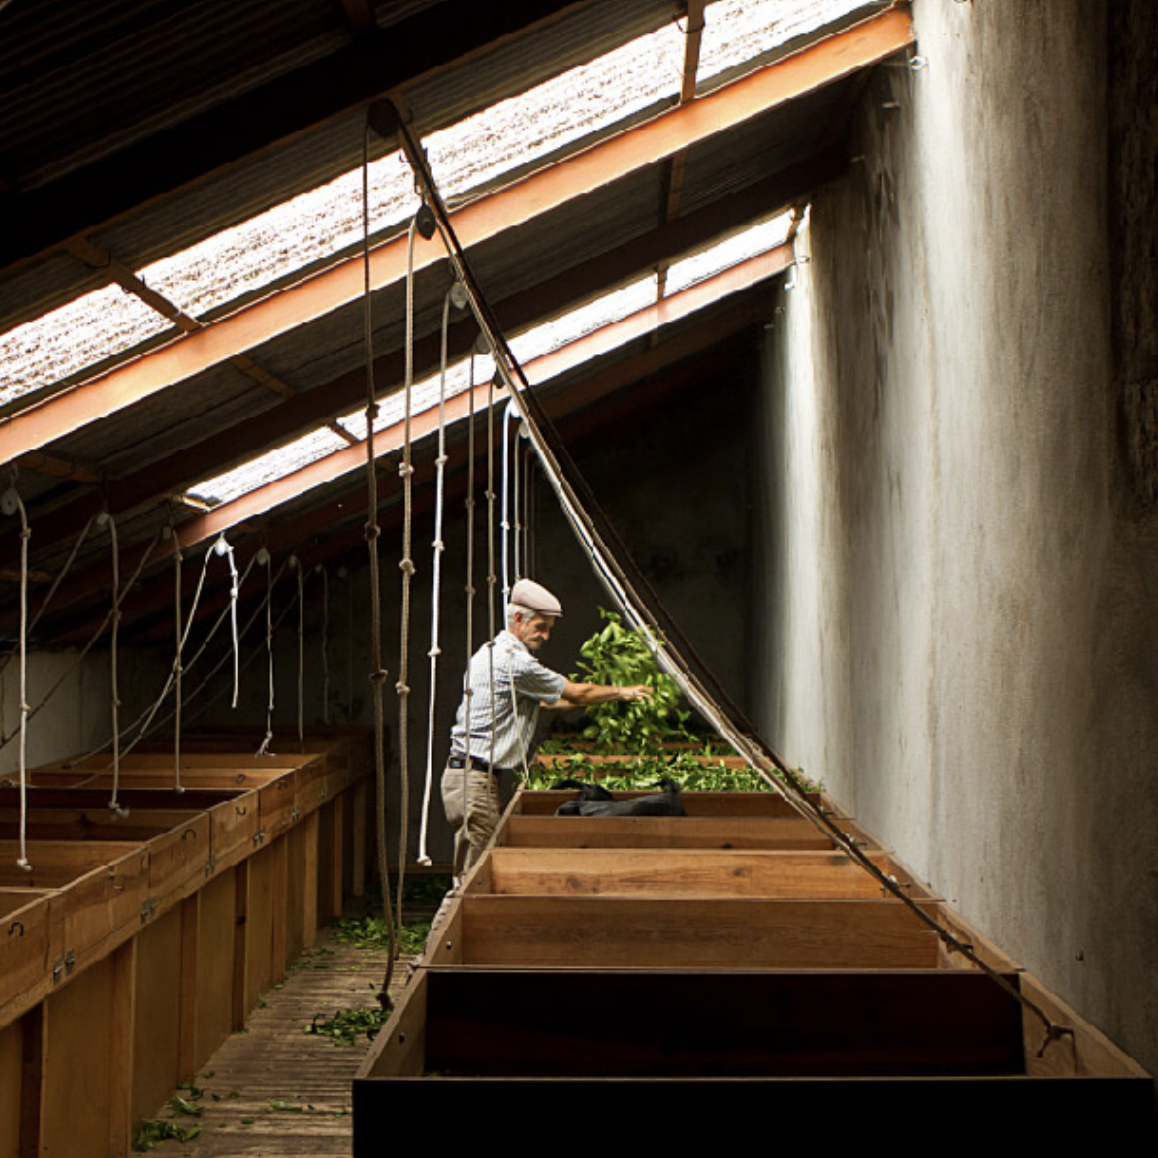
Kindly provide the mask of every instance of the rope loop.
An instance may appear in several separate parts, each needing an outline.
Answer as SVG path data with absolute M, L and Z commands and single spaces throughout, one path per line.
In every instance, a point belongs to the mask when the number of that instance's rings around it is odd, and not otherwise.
M 374 523 L 367 523 L 364 529 L 364 534 L 367 542 L 374 543 L 379 537 L 381 532 L 379 526 Z
M 385 681 L 388 675 L 388 670 L 383 668 L 373 671 L 369 674 L 369 679 L 372 683 L 379 684 Z

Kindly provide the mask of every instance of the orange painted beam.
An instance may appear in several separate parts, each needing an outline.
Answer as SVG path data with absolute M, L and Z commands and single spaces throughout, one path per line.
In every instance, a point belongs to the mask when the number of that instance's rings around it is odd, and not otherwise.
M 793 261 L 792 246 L 784 245 L 755 256 L 662 301 L 594 331 L 523 366 L 531 385 L 538 385 L 696 311 L 725 296 L 750 287 L 785 270 Z M 181 524 L 178 535 L 185 549 L 215 536 L 240 523 L 250 520 L 365 465 L 365 444 L 361 443 L 338 451 Z M 397 423 L 375 434 L 376 458 L 402 449 L 403 423 Z M 414 442 L 437 431 L 439 409 L 435 406 L 411 418 L 411 437 Z M 467 417 L 471 406 L 471 392 L 465 392 L 446 402 L 446 421 L 448 425 Z M 475 409 L 485 407 L 489 384 L 484 382 L 473 389 Z M 506 396 L 505 388 L 495 387 L 496 401 Z
M 909 46 L 915 40 L 907 8 L 895 7 L 632 129 L 461 208 L 451 216 L 461 245 L 468 248 L 596 189 L 883 60 Z M 9 418 L 0 428 L 0 463 L 46 445 L 292 329 L 319 318 L 359 298 L 363 291 L 362 260 L 357 256 L 242 309 L 235 314 Z M 371 285 L 377 289 L 400 280 L 405 274 L 406 240 L 403 235 L 378 247 L 371 255 Z M 417 240 L 414 263 L 419 270 L 445 258 L 440 242 Z

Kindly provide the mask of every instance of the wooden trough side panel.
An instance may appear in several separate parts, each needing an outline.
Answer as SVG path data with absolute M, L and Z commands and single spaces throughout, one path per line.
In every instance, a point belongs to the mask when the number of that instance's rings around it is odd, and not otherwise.
M 110 1112 L 113 1052 L 113 1014 L 115 1003 L 114 955 L 94 963 L 90 969 L 50 996 L 44 1004 L 45 1032 L 41 1097 L 39 1109 L 41 1152 L 56 1158 L 91 1158 L 94 1152 L 103 1153 L 111 1137 L 114 1119 Z
M 1093 1075 L 1137 1079 L 1153 1089 L 1153 1080 L 1146 1070 L 1095 1027 L 1077 1015 L 1074 1010 L 1046 989 L 1032 975 L 1024 974 L 1022 981 L 1023 992 L 1045 1012 L 1055 1024 L 1072 1027 L 1074 1032 L 1050 1043 L 1042 1052 L 1044 1033 L 1040 1020 L 1028 1010 L 1023 1011 L 1025 1040 L 1031 1048 L 1027 1051 L 1028 1072 L 1037 1078 L 1076 1075 L 1086 1080 Z
M 3 987 L 0 991 L 0 1024 L 5 1024 L 17 1018 L 44 997 L 51 986 L 50 978 L 52 963 L 57 957 L 63 961 L 64 909 L 66 904 L 62 893 L 30 889 L 0 890 L 0 913 L 4 914 L 0 926 L 0 977 Z
M 577 895 L 677 894 L 688 896 L 847 897 L 880 897 L 886 894 L 881 884 L 842 853 L 690 849 L 674 852 L 662 849 L 630 850 L 606 849 L 538 849 L 502 847 L 493 849 L 488 861 L 491 870 L 489 891 L 500 894 Z M 882 853 L 874 857 L 884 872 L 894 872 L 893 866 Z
M 233 999 L 237 870 L 229 869 L 211 879 L 199 893 L 199 921 L 197 955 L 197 984 L 195 1068 L 200 1067 L 217 1048 L 227 1039 L 233 1028 Z
M 803 819 L 791 818 L 598 817 L 548 817 L 511 815 L 500 843 L 513 847 L 604 848 L 732 848 L 802 850 L 832 850 L 832 841 Z
M 492 895 L 463 897 L 462 963 L 473 965 L 788 968 L 934 968 L 937 963 L 936 938 L 908 908 L 896 900 L 797 900 L 740 898 L 688 900 L 664 898 L 522 897 Z
M 0 1158 L 19 1158 L 24 1041 L 24 1025 L 20 1019 L 0 1029 Z
M 1118 1136 L 1146 1135 L 1154 1127 L 1150 1084 L 1139 1079 L 1060 1080 L 970 1076 L 914 1078 L 561 1079 L 521 1078 L 488 1080 L 403 1078 L 354 1080 L 354 1158 L 380 1158 L 384 1153 L 429 1145 L 430 1125 L 453 1107 L 457 1120 L 484 1120 L 499 1105 L 599 1106 L 600 1121 L 612 1122 L 617 1153 L 709 1152 L 719 1148 L 722 1121 L 732 1135 L 765 1137 L 772 1123 L 796 1126 L 784 1135 L 793 1141 L 839 1115 L 838 1125 L 859 1138 L 896 1139 L 899 1127 L 909 1139 L 944 1136 L 947 1122 L 959 1126 L 966 1111 L 968 1122 L 999 1126 L 1002 1152 L 1034 1154 L 1073 1147 L 1075 1122 L 1110 1123 Z M 669 1112 L 640 1113 L 640 1107 L 673 1107 Z M 710 1112 L 682 1112 L 689 1107 L 710 1107 Z M 399 1122 L 398 1106 L 406 1107 Z
M 150 1115 L 165 1101 L 180 1078 L 180 999 L 182 926 L 180 909 L 173 909 L 141 932 L 136 939 L 137 960 L 134 1010 L 135 1029 L 133 1040 L 132 1121 Z
M 356 1075 L 356 1079 L 371 1077 L 422 1074 L 426 1069 L 426 1036 L 428 1020 L 427 1002 L 428 970 L 423 969 L 413 978 L 387 1022 L 374 1040 Z
M 570 971 L 433 970 L 427 978 L 425 1069 L 443 1076 L 836 1076 L 1024 1073 L 1019 1006 L 1015 1000 L 979 972 L 749 973 Z

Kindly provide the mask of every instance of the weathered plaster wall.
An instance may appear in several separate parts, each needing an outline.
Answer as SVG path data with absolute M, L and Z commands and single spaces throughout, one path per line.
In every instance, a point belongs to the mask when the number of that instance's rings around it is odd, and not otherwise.
M 955 3 L 915 0 L 914 19 L 926 70 L 881 69 L 866 93 L 855 130 L 851 174 L 816 197 L 805 243 L 812 251 L 767 340 L 762 433 L 766 463 L 757 491 L 758 651 L 752 690 L 764 731 L 788 759 L 803 765 L 963 913 L 1152 1069 L 1158 1068 L 1158 774 L 1158 601 L 1158 521 L 1135 501 L 1122 430 L 1124 404 L 1112 322 L 1116 275 L 1109 242 L 1109 22 L 1105 7 L 1068 0 Z
M 108 650 L 96 649 L 79 661 L 76 651 L 51 651 L 29 652 L 27 678 L 27 702 L 32 710 L 27 728 L 27 764 L 28 768 L 78 755 L 112 743 L 111 668 Z M 119 723 L 123 731 L 159 693 L 166 678 L 168 661 L 150 649 L 123 649 L 118 658 Z M 20 681 L 18 660 L 15 654 L 0 673 L 0 737 L 12 737 L 0 750 L 0 775 L 8 775 L 19 770 Z

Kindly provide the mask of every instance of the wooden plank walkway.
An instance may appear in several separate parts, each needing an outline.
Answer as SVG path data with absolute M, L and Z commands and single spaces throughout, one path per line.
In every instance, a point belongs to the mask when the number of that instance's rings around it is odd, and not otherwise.
M 337 1044 L 330 1037 L 304 1033 L 304 1026 L 331 1018 L 339 1008 L 374 1008 L 386 963 L 386 953 L 338 941 L 332 928 L 319 931 L 317 948 L 308 951 L 292 966 L 282 986 L 266 991 L 246 1030 L 232 1035 L 199 1073 L 193 1084 L 200 1092 L 179 1089 L 173 1092 L 202 1111 L 194 1116 L 174 1112 L 168 1103 L 153 1117 L 186 1128 L 200 1125 L 200 1134 L 188 1142 L 169 1140 L 158 1143 L 155 1152 L 162 1156 L 197 1158 L 266 1158 L 285 1155 L 349 1156 L 352 1148 L 351 1081 L 369 1043 L 363 1035 L 354 1046 Z M 396 999 L 409 978 L 409 958 L 402 958 L 396 968 L 391 990 Z

